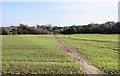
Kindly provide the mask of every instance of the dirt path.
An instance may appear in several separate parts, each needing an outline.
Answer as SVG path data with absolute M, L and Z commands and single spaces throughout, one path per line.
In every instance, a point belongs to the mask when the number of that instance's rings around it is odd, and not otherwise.
M 81 67 L 82 65 L 81 69 L 86 73 L 84 74 L 103 74 L 103 72 L 98 69 L 90 63 L 90 62 L 82 53 L 78 53 L 77 50 L 76 50 L 73 48 L 65 44 L 59 37 L 55 36 L 56 39 L 59 45 L 63 48 L 65 52 L 69 54 L 72 58 L 73 60 L 79 63 L 80 63 Z

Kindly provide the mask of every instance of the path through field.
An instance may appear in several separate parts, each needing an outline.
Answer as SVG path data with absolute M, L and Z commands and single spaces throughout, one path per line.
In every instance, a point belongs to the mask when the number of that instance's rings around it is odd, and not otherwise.
M 101 71 L 90 63 L 90 62 L 82 53 L 78 53 L 77 50 L 76 50 L 73 48 L 65 44 L 59 37 L 55 36 L 55 38 L 60 46 L 64 49 L 64 51 L 70 55 L 71 56 L 73 60 L 79 63 L 80 63 L 81 67 L 82 65 L 81 69 L 86 73 L 84 74 L 101 74 L 105 73 Z

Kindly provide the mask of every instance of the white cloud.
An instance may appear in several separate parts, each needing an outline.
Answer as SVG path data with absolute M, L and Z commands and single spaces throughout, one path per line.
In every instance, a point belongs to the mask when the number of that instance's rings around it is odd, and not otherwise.
M 120 0 L 2 0 L 2 2 L 118 2 Z
M 17 19 L 14 20 L 12 19 L 9 20 L 7 19 L 9 22 L 7 23 L 11 23 L 16 21 L 16 22 L 20 21 L 20 23 L 24 23 L 32 25 L 41 24 L 41 23 L 44 24 L 62 25 L 66 25 L 79 24 L 87 24 L 93 22 L 101 23 L 104 22 L 111 20 L 109 21 L 117 21 L 117 11 L 113 9 L 115 9 L 116 8 L 117 10 L 117 2 L 114 0 L 115 1 L 111 0 L 103 0 L 106 2 L 96 2 L 96 0 L 90 0 L 94 2 L 91 2 L 86 0 L 82 0 L 83 2 L 76 2 L 75 4 L 75 1 L 79 1 L 77 0 L 70 0 L 74 2 L 71 3 L 63 3 L 63 4 L 59 6 L 59 5 L 54 7 L 54 5 L 52 8 L 52 6 L 47 9 L 52 10 L 61 11 L 63 10 L 62 15 L 61 12 L 56 12 L 58 13 L 58 17 L 56 14 L 51 19 L 51 16 L 48 12 L 48 16 L 44 16 L 46 17 L 40 15 L 38 18 L 38 16 L 36 17 L 30 17 L 24 18 L 26 17 L 21 17 Z M 66 10 L 70 10 L 70 12 L 63 12 Z M 74 14 L 71 14 L 71 12 L 74 12 Z M 79 10 L 77 13 L 76 10 Z M 31 0 L 27 1 L 29 2 Z M 107 9 L 111 8 L 110 9 L 110 10 Z M 53 2 L 55 2 L 54 0 Z M 83 1 L 87 1 L 85 2 Z M 4 19 L 3 21 L 5 21 Z M 99 9 L 100 8 L 102 9 Z M 105 10 L 106 9 L 108 10 Z
M 64 3 L 55 7 L 48 8 L 51 10 L 59 10 L 57 11 L 66 10 L 72 10 L 70 11 L 75 10 L 85 10 L 83 9 L 87 8 L 85 9 L 90 8 L 94 9 L 95 7 L 95 9 L 104 8 L 111 8 L 115 9 L 113 8 L 118 8 L 118 4 L 115 2 L 79 2 L 75 3 Z M 88 10 L 89 10 L 90 9 L 88 9 Z
M 117 14 L 107 14 L 103 15 L 99 14 L 92 13 L 94 14 L 90 13 L 92 14 L 73 14 L 63 15 L 61 18 L 61 16 L 57 18 L 60 19 L 59 23 L 69 25 L 74 24 L 87 24 L 92 22 L 99 23 L 103 23 L 107 21 L 115 21 L 116 23 L 117 19 Z M 69 21 L 69 24 L 68 23 Z

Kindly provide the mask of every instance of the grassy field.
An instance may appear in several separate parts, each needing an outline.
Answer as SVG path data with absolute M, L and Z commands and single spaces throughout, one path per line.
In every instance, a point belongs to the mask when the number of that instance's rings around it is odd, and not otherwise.
M 2 36 L 2 70 L 3 74 L 9 73 L 14 74 L 78 74 L 82 73 L 79 67 L 81 66 L 77 63 L 73 62 L 67 54 L 63 52 L 63 51 L 57 43 L 52 35 L 7 35 L 5 36 L 6 35 Z
M 108 34 L 76 34 L 72 35 L 59 35 L 59 37 L 61 37 L 64 42 L 70 46 L 73 47 L 78 50 L 78 51 L 82 53 L 90 60 L 92 64 L 100 69 L 105 71 L 106 73 L 111 74 L 115 74 L 119 72 L 120 70 L 120 68 L 118 71 L 118 35 L 116 34 L 110 34 L 112 35 Z
M 81 74 L 84 72 L 80 70 L 80 64 L 77 63 L 73 61 L 72 60 L 70 56 L 62 50 L 62 49 L 58 44 L 55 39 L 54 36 L 50 35 L 3 35 L 2 38 L 2 73 L 4 74 L 8 73 L 17 74 Z M 94 66 L 98 67 L 100 70 L 104 70 L 106 73 L 111 74 L 119 73 L 120 69 L 118 69 L 118 35 L 116 34 L 92 34 L 75 34 L 73 35 L 58 35 L 65 43 L 72 47 L 73 47 L 79 51 L 77 52 L 80 52 L 84 54 L 91 62 Z

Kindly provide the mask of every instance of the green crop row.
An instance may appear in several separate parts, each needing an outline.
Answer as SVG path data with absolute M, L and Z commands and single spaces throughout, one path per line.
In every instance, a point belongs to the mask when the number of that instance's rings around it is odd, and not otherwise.
M 56 42 L 53 36 L 51 35 L 8 35 L 6 36 L 2 36 L 2 44 L 3 42 L 2 49 L 2 70 L 3 74 L 11 73 L 12 74 L 62 74 L 78 74 L 82 73 L 79 67 L 81 66 L 70 59 L 70 58 L 62 49 Z
M 52 62 L 31 62 L 28 61 L 24 62 L 3 62 L 3 64 L 2 65 L 6 67 L 3 67 L 3 72 L 4 74 L 8 73 L 15 74 L 81 74 L 80 67 L 79 69 L 79 64 L 74 65 L 76 64 L 74 63 L 70 63 L 64 62 L 66 63 Z
M 80 52 L 84 54 L 91 62 L 92 64 L 102 70 L 106 73 L 111 74 L 115 74 L 120 73 L 120 69 L 118 69 L 118 35 L 116 34 L 75 34 L 73 35 L 59 35 L 59 37 L 61 37 L 64 42 L 70 46 L 75 48 L 76 49 Z

